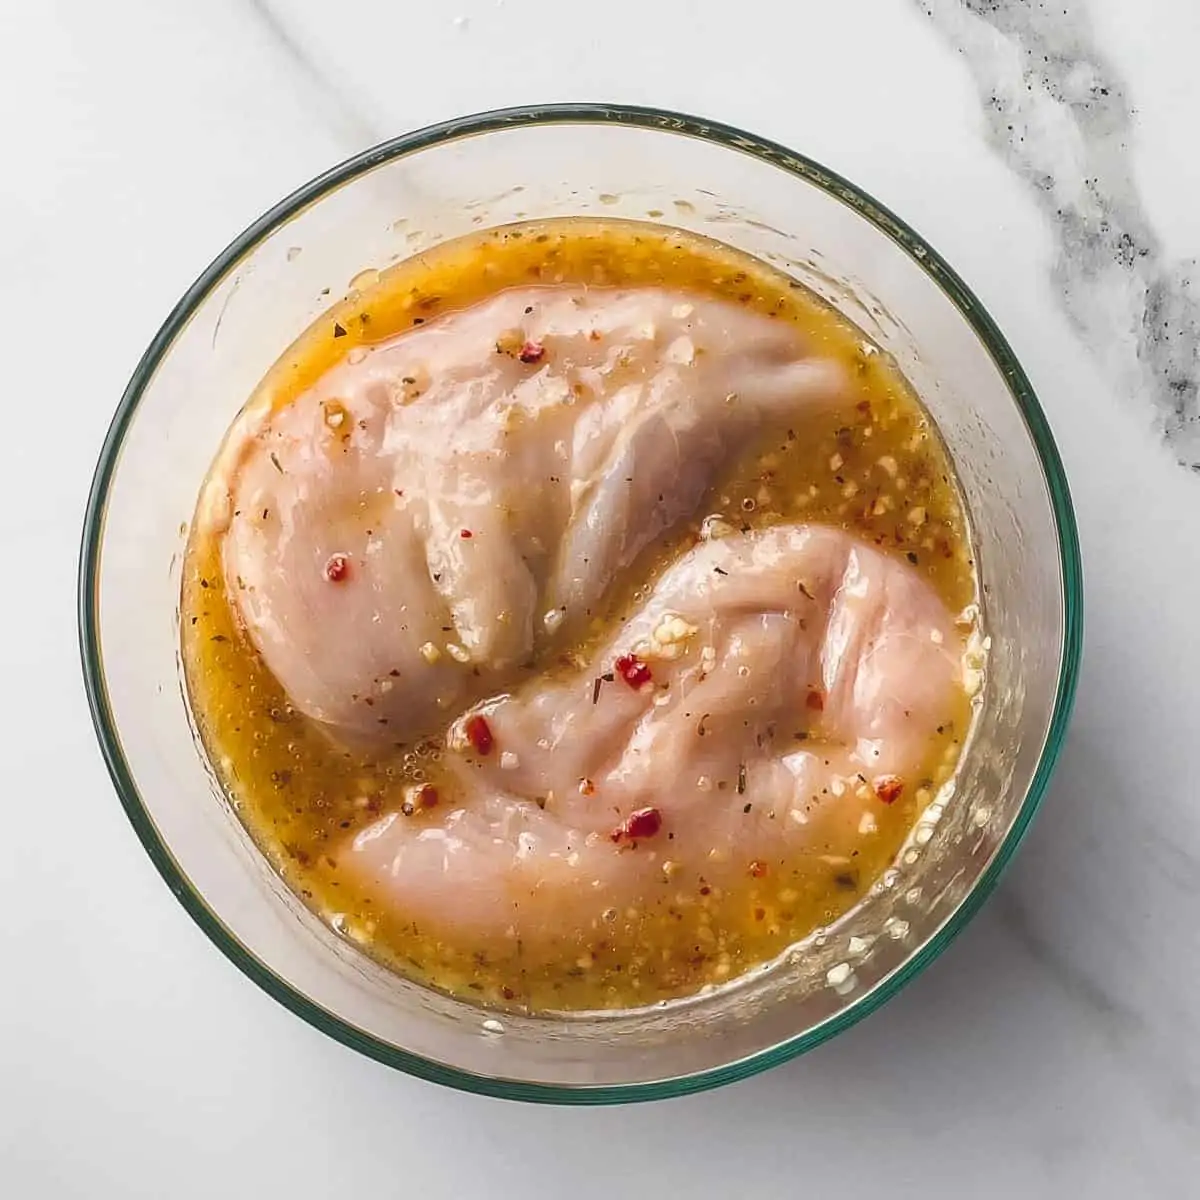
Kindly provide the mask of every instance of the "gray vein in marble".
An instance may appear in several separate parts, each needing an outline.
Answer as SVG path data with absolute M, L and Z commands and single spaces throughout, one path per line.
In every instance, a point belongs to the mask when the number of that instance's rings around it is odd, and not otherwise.
M 1049 975 L 1072 1002 L 1089 1010 L 1098 1018 L 1097 1024 L 1115 1042 L 1140 1031 L 1144 1024 L 1137 1012 L 1120 1001 L 1098 981 L 1067 959 L 1058 947 L 1042 934 L 1018 898 L 1010 889 L 997 895 L 994 902 L 1001 923 L 1030 959 Z
M 1053 281 L 1072 325 L 1118 393 L 1148 399 L 1165 442 L 1181 463 L 1200 473 L 1200 266 L 1193 260 L 1169 261 L 1143 207 L 1134 180 L 1129 148 L 1135 116 L 1113 64 L 1097 46 L 1086 8 L 1080 2 L 1047 4 L 1042 0 L 915 0 L 945 38 L 963 55 L 982 101 L 990 143 L 1028 186 L 1051 225 L 1055 243 Z
M 1145 1014 L 1119 999 L 1094 975 L 1073 961 L 1063 948 L 1040 932 L 1036 922 L 1017 894 L 1010 889 L 998 894 L 993 901 L 1002 927 L 1026 956 L 1061 991 L 1079 1017 L 1086 1017 L 1094 1030 L 1103 1038 L 1116 1061 L 1127 1071 L 1130 1085 L 1141 1089 L 1146 1103 L 1154 1107 L 1164 1119 L 1194 1124 L 1200 1114 L 1200 1089 L 1192 1075 L 1186 1051 L 1182 1053 L 1178 1040 L 1189 1019 L 1187 1012 L 1179 1013 L 1180 1024 L 1158 1021 L 1148 1024 Z
M 347 90 L 336 83 L 267 0 L 246 0 L 247 6 L 275 43 L 281 53 L 294 67 L 298 76 L 316 93 L 335 131 L 351 140 L 355 149 L 364 149 L 383 141 L 387 135 L 370 120 Z

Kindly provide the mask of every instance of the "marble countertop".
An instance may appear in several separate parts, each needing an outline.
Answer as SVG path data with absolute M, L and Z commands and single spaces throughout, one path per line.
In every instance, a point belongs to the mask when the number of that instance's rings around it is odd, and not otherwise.
M 424 1197 L 539 1196 L 1180 1196 L 1200 1194 L 1200 786 L 1189 754 L 1200 729 L 1200 487 L 1198 207 L 1199 7 L 1186 0 L 843 0 L 833 3 L 608 0 L 600 9 L 546 0 L 453 0 L 450 5 L 302 0 L 59 0 L 0 9 L 0 317 L 7 341 L 6 435 L 0 443 L 0 529 L 7 577 L 0 589 L 0 721 L 6 770 L 0 858 L 0 1192 L 15 1198 L 419 1195 Z M 119 809 L 94 743 L 77 666 L 73 578 L 85 493 L 102 437 L 127 376 L 166 311 L 219 248 L 268 205 L 322 168 L 396 132 L 471 110 L 551 99 L 617 99 L 709 114 L 794 146 L 848 176 L 902 215 L 951 260 L 998 320 L 1028 370 L 1059 440 L 1078 508 L 1087 578 L 1087 650 L 1075 721 L 1045 808 L 993 901 L 935 965 L 876 1015 L 807 1057 L 732 1088 L 658 1105 L 596 1111 L 532 1108 L 443 1091 L 357 1056 L 290 1016 L 221 958 L 163 887 Z

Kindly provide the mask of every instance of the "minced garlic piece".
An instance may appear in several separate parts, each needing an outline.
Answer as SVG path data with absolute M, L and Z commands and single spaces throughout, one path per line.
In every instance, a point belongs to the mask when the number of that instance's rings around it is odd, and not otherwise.
M 666 357 L 668 361 L 683 365 L 691 365 L 695 358 L 695 346 L 691 339 L 685 335 L 681 335 L 671 342 L 666 351 Z
M 706 541 L 728 536 L 736 532 L 735 527 L 730 523 L 718 515 L 709 515 L 701 522 L 700 535 L 701 539 Z
M 692 625 L 676 614 L 665 614 L 652 632 L 649 640 L 639 650 L 643 657 L 667 660 L 673 660 L 681 656 L 686 647 L 686 642 L 698 632 L 698 626 Z
M 990 647 L 990 638 L 982 638 L 979 631 L 977 627 L 970 632 L 962 660 L 962 676 L 964 688 L 969 696 L 976 696 L 981 689 L 984 681 L 984 670 L 988 651 Z
M 848 963 L 842 962 L 829 969 L 826 976 L 829 984 L 836 989 L 845 986 L 851 979 L 853 975 L 852 967 Z

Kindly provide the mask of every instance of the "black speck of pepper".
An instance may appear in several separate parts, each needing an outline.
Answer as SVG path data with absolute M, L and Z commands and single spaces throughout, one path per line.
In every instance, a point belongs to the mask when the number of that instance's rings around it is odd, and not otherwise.
M 738 774 L 737 789 L 738 795 L 746 793 L 746 765 L 743 763 L 739 765 Z
M 918 555 L 914 551 L 910 551 L 905 554 L 907 559 L 912 565 L 917 565 L 919 561 Z
M 714 572 L 722 576 L 727 576 L 728 572 L 724 569 L 719 566 L 714 567 Z
M 414 326 L 418 326 L 424 324 L 425 320 L 423 317 L 414 317 L 412 323 Z
M 603 681 L 601 677 L 597 676 L 593 681 L 592 702 L 593 705 L 597 704 Z
M 272 463 L 277 471 L 282 474 L 284 472 L 276 452 L 272 451 L 269 456 Z
M 743 807 L 743 814 L 749 814 L 752 810 L 752 803 L 746 803 Z
M 333 333 L 334 338 L 340 338 L 346 336 L 347 332 L 345 328 L 339 323 L 334 322 Z

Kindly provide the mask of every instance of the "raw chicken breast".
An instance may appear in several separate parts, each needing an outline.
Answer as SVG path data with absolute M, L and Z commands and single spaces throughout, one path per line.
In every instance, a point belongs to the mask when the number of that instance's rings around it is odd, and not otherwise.
M 696 509 L 718 470 L 763 423 L 846 397 L 846 382 L 835 364 L 809 357 L 796 327 L 728 303 L 661 289 L 610 290 L 565 286 L 513 290 L 404 334 L 331 371 L 295 402 L 276 411 L 246 413 L 224 448 L 205 511 L 227 526 L 223 550 L 228 591 L 253 643 L 296 707 L 343 739 L 383 742 L 418 736 L 445 720 L 445 714 L 503 687 L 546 639 L 576 634 L 612 582 L 646 546 Z
M 840 532 L 820 526 L 781 526 L 701 544 L 665 572 L 642 609 L 598 651 L 586 670 L 554 682 L 539 681 L 483 704 L 454 723 L 448 741 L 458 786 L 448 813 L 386 816 L 354 837 L 338 858 L 380 902 L 420 923 L 488 937 L 516 935 L 535 948 L 592 928 L 605 910 L 629 911 L 661 894 L 664 875 L 700 876 L 714 887 L 763 863 L 850 845 L 902 788 L 911 787 L 933 734 L 961 696 L 963 639 L 939 598 L 911 569 Z M 480 754 L 479 717 L 493 744 Z

